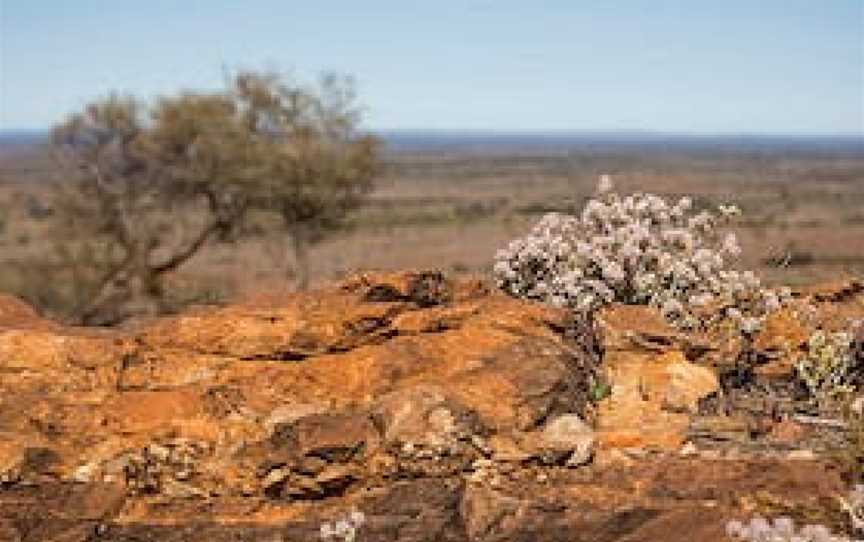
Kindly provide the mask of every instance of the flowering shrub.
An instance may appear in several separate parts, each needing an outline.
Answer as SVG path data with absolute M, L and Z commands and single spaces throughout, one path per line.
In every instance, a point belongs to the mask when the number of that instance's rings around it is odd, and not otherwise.
M 589 200 L 579 216 L 554 213 L 544 216 L 528 235 L 515 240 L 496 254 L 494 272 L 498 285 L 512 295 L 543 301 L 582 312 L 590 312 L 605 304 L 615 302 L 656 306 L 673 323 L 686 329 L 706 324 L 709 309 L 719 309 L 714 313 L 734 318 L 745 332 L 755 332 L 764 313 L 780 307 L 792 293 L 787 289 L 777 292 L 762 289 L 759 280 L 752 272 L 734 270 L 732 264 L 741 252 L 735 234 L 722 232 L 723 226 L 740 213 L 736 206 L 720 205 L 715 212 L 693 210 L 692 200 L 684 196 L 674 203 L 656 195 L 639 193 L 623 197 L 613 192 L 610 177 L 603 175 L 600 181 L 597 197 Z
M 355 541 L 359 530 L 364 524 L 366 520 L 365 514 L 359 511 L 354 510 L 345 517 L 336 521 L 322 524 L 320 528 L 320 539 L 323 541 L 332 541 L 353 542 Z
M 727 535 L 732 538 L 754 542 L 850 542 L 849 538 L 839 535 L 834 535 L 827 527 L 820 525 L 807 525 L 798 530 L 791 519 L 786 517 L 780 517 L 771 522 L 761 517 L 755 517 L 747 524 L 734 520 L 727 523 L 726 528 Z
M 854 390 L 854 385 L 852 381 L 854 377 L 852 351 L 852 333 L 842 332 L 827 333 L 821 330 L 817 330 L 810 336 L 807 346 L 807 354 L 800 359 L 796 365 L 796 371 L 799 378 L 809 390 L 811 395 L 818 400 L 828 400 L 840 395 Z

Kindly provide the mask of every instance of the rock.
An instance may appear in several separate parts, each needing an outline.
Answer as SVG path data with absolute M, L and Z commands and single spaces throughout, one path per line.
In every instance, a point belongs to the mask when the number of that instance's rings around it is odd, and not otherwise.
M 13 328 L 24 329 L 49 329 L 57 326 L 46 320 L 40 318 L 34 309 L 18 298 L 8 295 L 0 294 L 0 328 L 13 329 Z
M 678 452 L 680 456 L 686 457 L 696 455 L 699 451 L 696 445 L 693 442 L 689 441 L 684 443 L 684 445 L 680 448 Z
M 773 425 L 768 435 L 769 438 L 776 442 L 790 444 L 800 442 L 804 436 L 808 433 L 807 429 L 802 425 L 790 420 L 783 420 Z
M 615 351 L 650 350 L 659 352 L 675 348 L 680 335 L 662 316 L 658 311 L 650 307 L 635 305 L 612 305 L 601 310 L 598 319 L 604 350 L 608 352 Z
M 535 447 L 544 455 L 554 457 L 563 456 L 566 466 L 575 467 L 587 463 L 592 457 L 595 440 L 594 431 L 576 414 L 564 414 L 550 421 L 544 427 L 536 436 Z
M 356 508 L 367 516 L 359 537 L 374 540 L 479 542 L 569 540 L 578 532 L 597 540 L 645 540 L 664 532 L 671 542 L 688 540 L 687 533 L 675 534 L 669 525 L 699 525 L 710 506 L 728 517 L 756 493 L 772 491 L 800 504 L 839 493 L 843 482 L 817 458 L 804 462 L 781 458 L 759 463 L 743 454 L 733 463 L 677 455 L 693 431 L 698 401 L 718 388 L 709 357 L 721 351 L 709 338 L 681 335 L 645 307 L 612 307 L 595 326 L 564 311 L 498 294 L 474 280 L 451 280 L 435 272 L 366 274 L 314 292 L 191 312 L 122 330 L 76 329 L 45 321 L 18 302 L 0 304 L 0 538 L 14 540 L 86 540 L 98 531 L 100 540 L 229 541 L 311 540 L 319 536 L 320 526 Z M 611 387 L 610 396 L 594 406 L 588 392 L 605 350 L 601 374 Z M 822 302 L 826 308 L 844 303 L 844 315 L 855 309 L 848 300 Z M 708 541 L 719 541 L 708 527 L 698 532 Z
M 803 288 L 799 288 L 799 293 L 810 296 L 814 301 L 821 302 L 842 302 L 864 294 L 864 282 L 859 278 L 850 278 L 844 277 L 832 281 L 811 285 Z
M 495 461 L 505 463 L 520 463 L 537 462 L 548 465 L 565 465 L 571 467 L 579 466 L 589 462 L 593 454 L 595 439 L 594 431 L 576 414 L 563 414 L 550 420 L 539 430 L 528 432 L 515 432 L 509 435 L 495 435 L 488 441 Z M 484 459 L 474 461 L 476 465 L 491 461 Z
M 439 449 L 454 453 L 465 446 L 470 437 L 483 430 L 467 409 L 457 402 L 448 398 L 440 388 L 432 386 L 419 386 L 383 395 L 373 407 L 373 414 L 381 428 L 386 445 L 402 448 L 407 445 L 413 450 L 419 445 L 428 449 Z
M 306 416 L 289 425 L 277 426 L 275 433 L 271 440 L 276 447 L 285 446 L 291 454 L 300 459 L 314 457 L 330 462 L 347 462 L 357 458 L 358 454 L 362 454 L 376 447 L 378 436 L 368 416 L 361 413 L 329 413 Z
M 617 447 L 629 448 L 640 447 L 676 450 L 683 444 L 691 414 L 697 410 L 699 400 L 718 390 L 719 382 L 711 369 L 690 363 L 680 351 L 672 350 L 659 354 L 637 352 L 619 352 L 607 360 L 605 377 L 611 388 L 611 395 L 600 403 L 597 427 L 600 447 L 605 449 Z
M 99 472 L 99 466 L 92 463 L 87 463 L 76 468 L 72 473 L 70 477 L 73 481 L 83 483 L 92 482 L 97 481 L 97 476 Z
M 860 416 L 864 416 L 864 396 L 857 396 L 850 404 L 850 411 Z
M 786 454 L 787 459 L 797 461 L 813 461 L 817 459 L 816 454 L 812 450 L 806 449 L 802 449 L 798 450 L 792 450 Z
M 349 485 L 359 478 L 358 477 L 355 469 L 346 465 L 334 465 L 326 468 L 320 473 L 315 476 L 315 481 L 321 489 L 321 495 L 337 494 L 342 492 Z
M 327 406 L 323 404 L 295 403 L 290 403 L 279 406 L 271 411 L 264 421 L 264 426 L 268 433 L 272 433 L 279 425 L 288 425 L 306 416 L 323 413 L 327 411 Z
M 484 485 L 474 484 L 466 487 L 460 505 L 461 516 L 466 518 L 465 527 L 468 540 L 474 540 L 488 538 L 492 535 L 500 535 L 505 523 L 516 514 L 522 502 L 517 498 L 506 494 Z
M 10 439 L 8 440 L 4 439 L 0 440 L 0 485 L 11 484 L 19 481 L 21 476 L 25 458 L 25 447 L 15 442 Z
M 795 367 L 802 354 L 802 350 L 813 330 L 804 324 L 794 311 L 787 309 L 769 314 L 761 328 L 754 338 L 752 345 L 753 350 L 769 361 L 765 364 L 757 366 L 754 370 L 760 377 L 773 380 L 790 378 L 794 375 Z

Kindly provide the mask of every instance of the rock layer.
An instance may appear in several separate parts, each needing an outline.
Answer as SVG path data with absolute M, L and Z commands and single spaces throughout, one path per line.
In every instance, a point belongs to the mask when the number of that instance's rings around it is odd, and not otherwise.
M 496 294 L 474 280 L 452 281 L 435 272 L 362 275 L 319 291 L 180 315 L 124 332 L 68 328 L 43 320 L 20 302 L 0 297 L 0 540 L 312 540 L 320 525 L 353 508 L 364 511 L 363 540 L 644 540 L 675 525 L 694 529 L 700 540 L 721 540 L 722 518 L 741 506 L 735 485 L 784 494 L 793 501 L 836 491 L 839 476 L 811 476 L 813 465 L 720 462 L 704 473 L 704 462 L 676 457 L 701 399 L 718 391 L 718 379 L 706 353 L 721 350 L 675 333 L 651 310 L 635 307 L 610 308 L 594 323 L 574 319 L 564 311 Z M 615 459 L 622 450 L 643 454 L 638 467 Z M 601 383 L 610 389 L 598 403 L 590 399 Z M 683 533 L 666 540 L 692 540 Z

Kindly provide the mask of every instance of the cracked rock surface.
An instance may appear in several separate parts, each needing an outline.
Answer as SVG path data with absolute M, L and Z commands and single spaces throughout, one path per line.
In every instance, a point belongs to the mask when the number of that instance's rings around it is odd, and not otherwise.
M 434 271 L 360 275 L 316 292 L 182 314 L 128 330 L 75 329 L 44 320 L 17 300 L 0 297 L 0 541 L 246 540 L 263 542 L 317 539 L 320 525 L 356 508 L 367 518 L 358 540 L 454 541 L 577 540 L 723 540 L 723 522 L 758 494 L 808 506 L 842 489 L 842 480 L 819 457 L 791 462 L 749 457 L 736 461 L 680 454 L 702 400 L 718 391 L 717 369 L 705 361 L 723 349 L 676 335 L 646 309 L 626 307 L 607 312 L 596 325 L 572 319 L 566 312 L 498 294 L 474 279 L 451 280 Z M 589 400 L 596 373 L 610 383 L 610 394 L 597 405 Z

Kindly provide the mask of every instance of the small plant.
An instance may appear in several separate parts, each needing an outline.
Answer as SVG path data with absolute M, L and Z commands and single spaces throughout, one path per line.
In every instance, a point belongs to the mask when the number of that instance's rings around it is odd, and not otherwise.
M 857 484 L 846 498 L 840 498 L 840 503 L 850 520 L 853 530 L 860 533 L 864 533 L 864 484 Z
M 740 213 L 736 206 L 720 205 L 715 212 L 694 210 L 691 198 L 683 197 L 674 202 L 652 194 L 619 195 L 613 192 L 610 177 L 603 175 L 600 180 L 597 197 L 588 201 L 580 216 L 553 213 L 545 215 L 529 234 L 512 242 L 496 254 L 494 272 L 498 285 L 513 296 L 539 300 L 586 313 L 613 302 L 656 306 L 673 324 L 685 329 L 709 325 L 712 318 L 730 317 L 738 323 L 742 332 L 751 333 L 757 329 L 765 313 L 780 307 L 792 294 L 788 289 L 778 292 L 765 290 L 752 272 L 734 270 L 732 264 L 741 252 L 735 234 L 723 232 L 723 226 Z
M 852 334 L 848 332 L 838 332 L 828 333 L 822 330 L 817 330 L 810 337 L 807 344 L 807 354 L 800 359 L 796 365 L 796 370 L 798 377 L 817 401 L 823 403 L 854 391 L 853 383 Z
M 593 402 L 599 402 L 605 398 L 611 395 L 612 388 L 608 383 L 604 382 L 595 382 L 590 388 L 590 396 Z
M 348 514 L 343 518 L 322 524 L 320 528 L 320 538 L 324 541 L 332 541 L 355 542 L 359 529 L 365 524 L 366 518 L 362 512 L 355 510 Z
M 846 405 L 844 418 L 847 426 L 846 435 L 846 444 L 837 451 L 836 456 L 845 478 L 853 484 L 864 484 L 864 395 L 860 395 Z

